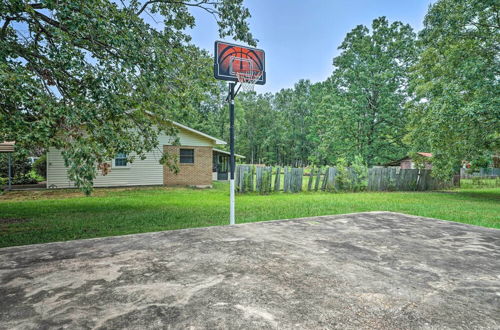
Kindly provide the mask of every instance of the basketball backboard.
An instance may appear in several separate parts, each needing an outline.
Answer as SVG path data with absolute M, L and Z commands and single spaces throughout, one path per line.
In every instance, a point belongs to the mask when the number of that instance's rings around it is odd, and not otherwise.
M 216 79 L 231 81 L 236 82 L 241 81 L 242 78 L 246 79 L 250 77 L 256 77 L 255 84 L 263 85 L 266 81 L 265 66 L 265 54 L 263 50 L 229 43 L 221 41 L 215 41 L 215 48 L 214 75 Z

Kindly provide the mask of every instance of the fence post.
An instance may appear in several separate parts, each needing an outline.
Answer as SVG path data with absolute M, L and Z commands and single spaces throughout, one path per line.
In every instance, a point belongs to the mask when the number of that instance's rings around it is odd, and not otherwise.
M 274 187 L 274 191 L 279 191 L 280 189 L 280 180 L 281 168 L 279 167 L 277 167 L 275 181 Z
M 266 176 L 266 192 L 269 193 L 272 191 L 272 166 L 268 166 L 270 167 L 267 167 Z
M 369 168 L 367 174 L 368 178 L 367 176 L 367 191 L 371 191 L 372 189 L 371 185 L 372 183 L 372 172 L 373 172 L 371 168 Z
M 311 191 L 312 187 L 313 180 L 314 174 L 314 168 L 312 168 L 310 174 L 309 178 L 308 183 L 307 191 Z
M 328 179 L 329 171 L 329 167 L 326 167 L 324 174 L 324 176 L 321 189 L 323 191 L 327 190 L 326 189 L 326 187 Z
M 262 190 L 262 179 L 263 167 L 257 167 L 256 170 L 256 190 L 257 192 L 261 192 Z
M 336 179 L 336 172 L 337 172 L 335 167 L 330 167 L 328 173 L 328 179 L 326 187 L 326 190 L 338 190 L 338 186 L 337 188 L 335 177 Z
M 284 169 L 284 191 L 285 193 L 288 192 L 289 184 L 289 178 L 288 171 L 288 167 L 285 166 Z
M 304 173 L 303 168 L 297 168 L 295 172 L 296 183 L 295 192 L 300 192 L 302 191 L 303 181 L 303 175 Z
M 255 171 L 255 167 L 256 166 L 252 165 L 250 167 L 250 191 L 255 191 L 254 184 Z
M 318 191 L 320 182 L 321 180 L 321 173 L 322 171 L 320 166 L 317 171 L 317 173 L 315 185 L 315 191 Z

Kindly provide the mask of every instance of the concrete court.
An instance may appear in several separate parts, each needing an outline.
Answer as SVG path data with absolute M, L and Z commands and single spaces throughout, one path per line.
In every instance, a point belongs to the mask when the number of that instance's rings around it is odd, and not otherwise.
M 96 329 L 259 329 L 264 328 L 287 329 L 353 329 L 393 329 L 422 328 L 433 329 L 500 328 L 500 230 L 387 212 L 362 213 L 183 230 L 25 246 L 0 249 L 0 329 L 44 329 L 49 328 Z

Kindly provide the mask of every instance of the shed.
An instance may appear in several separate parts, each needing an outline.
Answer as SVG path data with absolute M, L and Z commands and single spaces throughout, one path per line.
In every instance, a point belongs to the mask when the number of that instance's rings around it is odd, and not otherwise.
M 385 164 L 384 165 L 385 167 L 394 166 L 399 167 L 402 169 L 413 169 L 416 167 L 415 164 L 415 160 L 409 155 L 405 157 Z M 424 152 L 419 152 L 415 153 L 417 154 L 423 158 L 429 160 L 424 162 L 425 168 L 426 169 L 432 169 L 432 162 L 431 164 L 432 153 Z

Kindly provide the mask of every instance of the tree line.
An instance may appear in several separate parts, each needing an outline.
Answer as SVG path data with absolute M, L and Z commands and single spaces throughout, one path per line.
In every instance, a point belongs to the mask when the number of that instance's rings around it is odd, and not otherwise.
M 247 24 L 250 13 L 241 0 L 129 1 L 76 0 L 72 1 L 41 0 L 31 3 L 15 0 L 0 2 L 0 141 L 16 141 L 18 153 L 55 147 L 61 150 L 71 180 L 88 193 L 97 174 L 96 165 L 114 157 L 119 152 L 128 154 L 131 161 L 156 148 L 159 133 L 174 134 L 172 128 L 161 124 L 172 119 L 228 141 L 227 86 L 212 79 L 212 59 L 207 52 L 193 45 L 186 31 L 197 23 L 188 8 L 199 7 L 218 22 L 220 38 L 229 37 L 253 45 L 257 43 Z M 416 151 L 432 152 L 435 175 L 449 176 L 462 161 L 483 160 L 500 149 L 499 58 L 499 22 L 498 3 L 494 0 L 439 0 L 430 6 L 424 21 L 424 28 L 417 35 L 409 25 L 377 17 L 369 27 L 360 25 L 347 34 L 339 47 L 341 54 L 333 59 L 333 73 L 326 81 L 315 83 L 301 79 L 292 87 L 275 93 L 238 95 L 236 102 L 237 152 L 246 156 L 247 162 L 298 166 L 335 164 L 342 160 L 349 162 L 359 158 L 369 165 L 381 164 Z M 172 156 L 166 154 L 160 162 L 175 168 Z M 148 23 L 150 16 L 158 19 L 163 29 L 155 28 Z
M 358 156 L 369 166 L 380 165 L 416 152 L 432 152 L 435 175 L 445 178 L 453 174 L 463 161 L 483 164 L 500 150 L 500 111 L 498 81 L 499 20 L 498 6 L 494 1 L 458 0 L 440 0 L 430 7 L 424 21 L 424 29 L 417 35 L 410 25 L 398 21 L 390 23 L 385 17 L 374 19 L 370 27 L 359 25 L 347 34 L 339 47 L 340 54 L 333 59 L 333 73 L 326 81 L 315 83 L 305 80 L 298 81 L 293 87 L 266 94 L 247 93 L 238 95 L 236 102 L 236 151 L 245 156 L 248 163 L 297 166 L 314 165 L 333 165 L 340 161 L 352 162 Z M 200 123 L 200 128 L 228 140 L 226 104 L 214 104 Z M 225 99 L 226 87 L 222 83 L 217 101 Z M 201 106 L 202 111 L 209 109 Z

